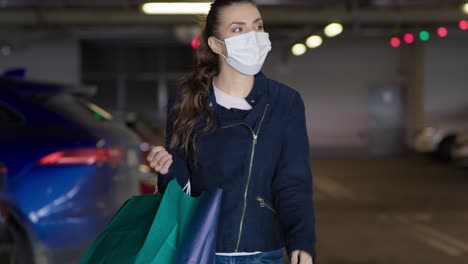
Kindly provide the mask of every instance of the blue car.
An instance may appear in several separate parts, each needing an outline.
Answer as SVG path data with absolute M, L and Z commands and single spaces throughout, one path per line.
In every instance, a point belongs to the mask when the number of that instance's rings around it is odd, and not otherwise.
M 112 116 L 103 109 L 87 100 L 80 90 L 73 87 L 28 81 L 18 78 L 0 77 L 0 249 L 0 263 L 65 263 L 64 258 L 82 253 L 96 237 L 126 199 L 138 194 L 139 187 L 140 141 L 137 136 L 122 124 L 112 120 Z

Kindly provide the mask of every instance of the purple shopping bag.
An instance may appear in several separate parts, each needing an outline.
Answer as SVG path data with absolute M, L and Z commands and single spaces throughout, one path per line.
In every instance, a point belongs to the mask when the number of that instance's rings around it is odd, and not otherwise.
M 199 204 L 191 220 L 191 223 L 177 252 L 174 264 L 211 264 L 215 263 L 215 256 L 216 238 L 222 195 L 222 189 L 215 189 L 206 191 L 201 195 Z

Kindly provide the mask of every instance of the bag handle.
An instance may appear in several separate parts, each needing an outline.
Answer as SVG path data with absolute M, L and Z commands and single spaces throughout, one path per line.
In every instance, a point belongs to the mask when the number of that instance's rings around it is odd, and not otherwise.
M 183 188 L 184 192 L 188 195 L 191 196 L 191 187 L 190 178 L 189 180 L 188 178 L 187 183 Z

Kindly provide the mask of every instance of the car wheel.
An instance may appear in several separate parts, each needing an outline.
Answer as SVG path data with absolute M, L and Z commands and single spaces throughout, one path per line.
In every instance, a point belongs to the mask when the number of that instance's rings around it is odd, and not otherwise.
M 0 222 L 0 263 L 11 264 L 33 264 L 34 262 L 31 245 L 26 236 L 23 230 L 17 223 L 13 222 Z
M 442 160 L 445 161 L 452 161 L 452 151 L 455 146 L 455 144 L 456 136 L 452 135 L 453 136 L 448 136 L 443 139 L 439 145 L 437 152 L 437 157 Z

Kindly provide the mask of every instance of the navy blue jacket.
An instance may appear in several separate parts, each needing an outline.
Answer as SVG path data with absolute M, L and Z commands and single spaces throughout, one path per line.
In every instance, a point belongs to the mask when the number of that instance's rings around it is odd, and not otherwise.
M 304 102 L 300 94 L 295 90 L 268 78 L 261 72 L 255 76 L 254 86 L 246 99 L 252 106 L 252 110 L 229 109 L 217 104 L 212 85 L 210 95 L 207 99 L 207 111 L 213 111 L 217 119 L 217 128 L 201 136 L 197 142 L 199 150 L 196 166 L 191 165 L 179 150 L 167 148 L 168 152 L 173 155 L 173 162 L 167 174 L 159 176 L 158 189 L 163 193 L 169 181 L 175 177 L 183 187 L 190 177 L 192 195 L 197 196 L 207 189 L 217 187 L 223 189 L 223 198 L 220 217 L 216 252 L 246 252 L 275 250 L 285 246 L 290 256 L 293 250 L 304 250 L 311 254 L 315 261 L 316 251 L 315 215 L 312 194 L 312 175 L 310 166 L 309 145 L 306 127 Z M 171 133 L 171 126 L 174 116 L 169 111 L 166 132 L 166 144 Z M 172 97 L 169 101 L 169 107 L 177 98 Z M 201 122 L 206 122 L 206 111 Z

